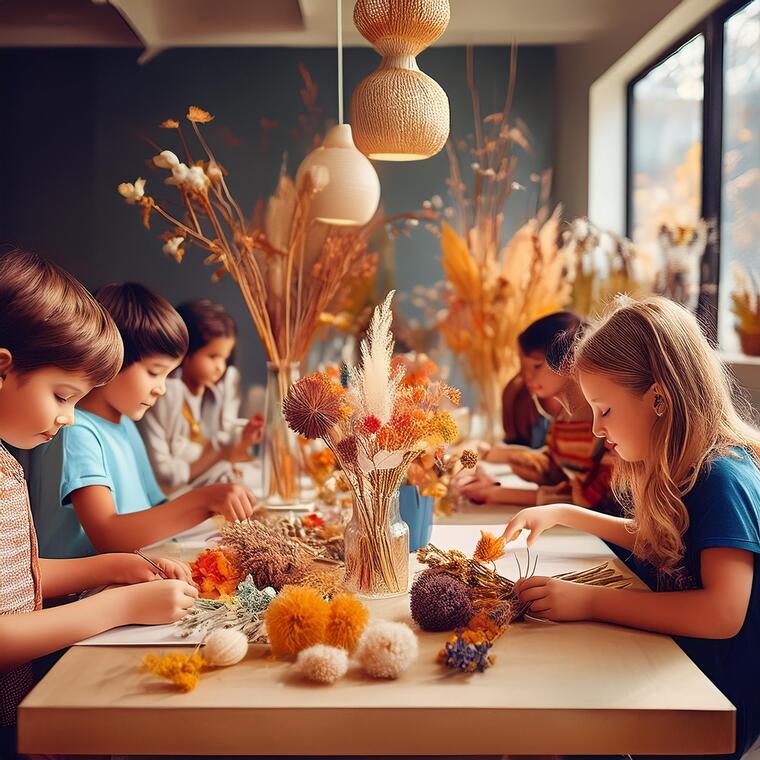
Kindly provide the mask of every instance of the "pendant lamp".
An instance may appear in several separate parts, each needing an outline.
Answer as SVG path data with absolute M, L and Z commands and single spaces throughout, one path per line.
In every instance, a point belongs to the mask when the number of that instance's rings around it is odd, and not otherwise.
M 448 140 L 450 122 L 449 103 L 445 92 L 433 79 L 421 72 L 416 63 L 416 56 L 440 37 L 448 26 L 450 15 L 449 0 L 357 0 L 354 10 L 354 23 L 359 31 L 383 58 L 379 68 L 359 83 L 352 95 L 351 116 L 357 148 L 373 160 L 406 161 L 425 159 L 439 152 Z
M 378 207 L 380 196 L 380 183 L 376 172 L 369 159 L 357 149 L 353 140 L 351 126 L 343 123 L 343 81 L 341 0 L 336 0 L 338 51 L 338 101 L 339 123 L 327 131 L 322 145 L 307 155 L 296 173 L 296 185 L 300 183 L 305 174 L 315 167 L 325 167 L 329 176 L 327 185 L 314 196 L 311 207 L 311 216 L 318 221 L 333 225 L 360 226 L 370 221 Z

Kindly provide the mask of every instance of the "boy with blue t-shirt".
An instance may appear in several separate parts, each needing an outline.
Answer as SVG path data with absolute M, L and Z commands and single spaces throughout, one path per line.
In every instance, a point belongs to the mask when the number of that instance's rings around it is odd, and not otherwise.
M 229 520 L 244 519 L 251 515 L 255 507 L 254 495 L 240 484 L 229 483 L 206 486 L 167 502 L 152 472 L 146 450 L 135 424 L 164 395 L 166 378 L 179 364 L 187 349 L 188 335 L 182 319 L 167 301 L 137 283 L 103 287 L 95 296 L 115 320 L 124 344 L 124 363 L 118 376 L 110 383 L 92 390 L 80 403 L 72 426 L 62 431 L 60 450 L 47 452 L 46 457 L 61 456 L 60 499 L 56 514 L 48 515 L 38 509 L 38 531 L 41 555 L 49 557 L 74 557 L 109 551 L 129 551 L 160 541 L 196 525 L 213 514 L 220 514 Z

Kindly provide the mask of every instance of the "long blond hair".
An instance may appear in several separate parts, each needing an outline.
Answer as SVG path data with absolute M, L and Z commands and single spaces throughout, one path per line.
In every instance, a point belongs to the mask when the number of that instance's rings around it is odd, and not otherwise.
M 661 297 L 652 297 L 638 301 L 619 295 L 599 324 L 580 339 L 574 353 L 575 369 L 606 376 L 637 396 L 642 396 L 656 383 L 665 403 L 664 414 L 656 419 L 652 431 L 651 456 L 640 462 L 620 462 L 615 467 L 612 484 L 616 496 L 628 509 L 635 531 L 634 553 L 666 572 L 677 572 L 682 563 L 684 551 L 683 537 L 689 525 L 689 516 L 683 500 L 715 456 L 725 454 L 734 446 L 747 450 L 758 464 L 760 460 L 760 435 L 748 422 L 749 403 L 735 395 L 734 380 L 707 341 L 693 315 L 680 305 Z

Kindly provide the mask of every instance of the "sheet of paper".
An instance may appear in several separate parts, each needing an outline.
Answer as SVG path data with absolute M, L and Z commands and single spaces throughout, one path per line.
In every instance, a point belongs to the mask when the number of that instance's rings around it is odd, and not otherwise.
M 201 642 L 201 634 L 193 634 L 185 638 L 181 638 L 179 629 L 173 625 L 157 625 L 153 626 L 129 625 L 110 630 L 79 642 L 75 646 L 193 646 Z

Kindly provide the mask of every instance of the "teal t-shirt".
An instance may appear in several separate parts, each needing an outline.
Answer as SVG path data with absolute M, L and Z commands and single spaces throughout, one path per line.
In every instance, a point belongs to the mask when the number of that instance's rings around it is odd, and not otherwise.
M 119 423 L 113 423 L 84 410 L 76 410 L 74 424 L 60 432 L 60 487 L 54 510 L 42 508 L 37 516 L 37 529 L 41 556 L 49 558 L 69 558 L 93 555 L 97 553 L 85 533 L 72 507 L 71 494 L 78 489 L 90 486 L 106 486 L 111 492 L 117 513 L 126 514 L 144 510 L 163 502 L 165 498 L 153 474 L 143 441 L 133 421 L 123 416 Z M 45 453 L 45 458 L 55 458 L 55 449 Z

